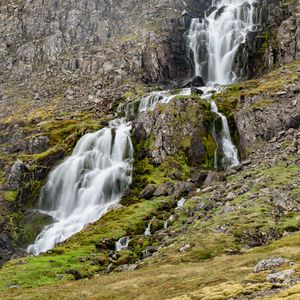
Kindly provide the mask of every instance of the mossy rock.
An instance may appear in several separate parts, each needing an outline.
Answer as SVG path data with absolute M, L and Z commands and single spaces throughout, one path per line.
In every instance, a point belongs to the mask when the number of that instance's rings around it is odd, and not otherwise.
M 35 239 L 45 226 L 48 225 L 52 224 L 55 220 L 50 216 L 46 214 L 42 213 L 38 211 L 28 211 L 25 213 L 24 222 L 24 227 L 22 237 L 22 245 L 28 245 L 34 242 L 36 240 Z

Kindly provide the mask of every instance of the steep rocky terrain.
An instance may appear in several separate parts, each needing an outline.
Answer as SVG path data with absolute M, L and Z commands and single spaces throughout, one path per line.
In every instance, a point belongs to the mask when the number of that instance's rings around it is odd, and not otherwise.
M 211 5 L 211 1 L 95 1 L 91 0 L 47 1 L 13 1 L 1 1 L 0 8 L 0 105 L 0 264 L 12 258 L 0 271 L 1 299 L 33 299 L 41 296 L 46 299 L 242 299 L 298 299 L 300 292 L 300 214 L 300 130 L 300 13 L 296 2 L 276 1 L 262 1 L 262 28 L 249 36 L 246 43 L 240 47 L 235 63 L 242 77 L 250 79 L 230 85 L 223 91 L 212 95 L 220 110 L 227 116 L 233 139 L 242 158 L 241 164 L 229 171 L 214 170 L 214 155 L 217 147 L 211 128 L 215 115 L 211 112 L 209 103 L 198 94 L 176 96 L 169 104 L 159 104 L 152 110 L 140 113 L 133 121 L 132 138 L 135 150 L 132 184 L 119 205 L 112 207 L 110 212 L 94 224 L 87 225 L 84 230 L 41 256 L 30 257 L 23 249 L 33 241 L 44 225 L 52 223 L 47 216 L 32 211 L 49 171 L 71 152 L 79 138 L 84 134 L 102 128 L 116 115 L 118 104 L 134 103 L 149 91 L 171 88 L 176 92 L 193 75 L 193 63 L 188 58 L 184 32 L 188 29 L 191 17 L 200 16 Z M 130 240 L 127 248 L 117 252 L 114 245 L 122 236 Z M 148 226 L 152 235 L 144 234 Z

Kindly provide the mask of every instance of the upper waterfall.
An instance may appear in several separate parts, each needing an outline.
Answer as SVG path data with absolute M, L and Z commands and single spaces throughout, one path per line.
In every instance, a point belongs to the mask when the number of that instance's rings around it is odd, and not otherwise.
M 29 246 L 27 250 L 31 253 L 37 255 L 50 249 L 56 244 L 65 240 L 77 232 L 83 229 L 86 224 L 96 221 L 105 213 L 111 205 L 119 201 L 123 192 L 129 186 L 131 179 L 131 165 L 133 157 L 133 148 L 130 136 L 131 124 L 119 119 L 110 122 L 108 127 L 102 129 L 94 133 L 90 133 L 85 135 L 80 139 L 75 148 L 72 155 L 54 170 L 50 174 L 46 184 L 43 188 L 39 201 L 38 208 L 41 212 L 45 213 L 53 217 L 56 222 L 50 225 L 46 226 L 36 239 L 35 244 Z
M 236 56 L 240 44 L 244 43 L 248 32 L 255 29 L 259 21 L 258 4 L 256 0 L 240 1 L 242 0 L 216 0 L 204 19 L 192 19 L 190 29 L 187 36 L 188 40 L 188 45 L 193 58 L 196 76 L 201 76 L 206 83 L 211 82 L 221 84 L 227 84 L 236 80 L 237 76 L 233 69 L 234 60 Z

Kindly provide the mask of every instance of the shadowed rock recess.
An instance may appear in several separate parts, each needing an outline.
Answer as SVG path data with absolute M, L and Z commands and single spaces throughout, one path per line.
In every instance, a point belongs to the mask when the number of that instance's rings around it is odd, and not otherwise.
M 300 299 L 300 1 L 272 0 L 150 0 L 54 0 L 1 0 L 0 5 L 0 299 Z

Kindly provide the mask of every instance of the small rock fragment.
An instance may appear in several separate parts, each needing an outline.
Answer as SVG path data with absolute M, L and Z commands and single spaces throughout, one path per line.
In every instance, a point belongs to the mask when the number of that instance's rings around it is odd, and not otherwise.
M 191 246 L 190 244 L 187 244 L 185 245 L 182 247 L 181 247 L 179 251 L 181 252 L 185 252 L 192 247 Z

